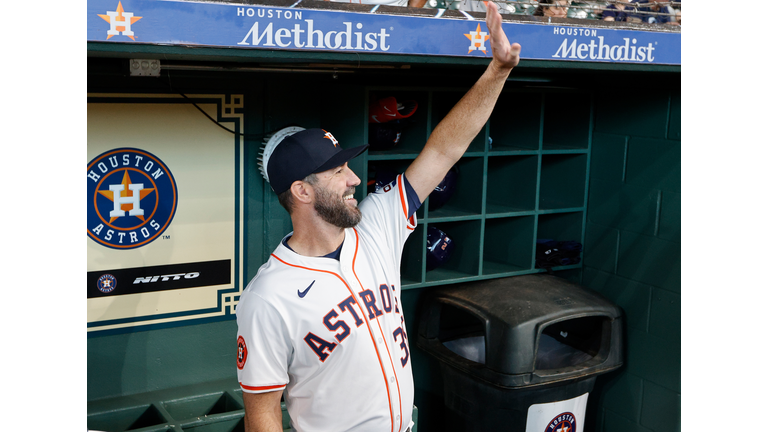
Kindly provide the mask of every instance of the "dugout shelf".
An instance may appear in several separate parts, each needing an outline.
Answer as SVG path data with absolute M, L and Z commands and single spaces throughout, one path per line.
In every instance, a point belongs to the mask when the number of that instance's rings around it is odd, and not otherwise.
M 89 401 L 87 409 L 87 427 L 89 432 L 158 432 L 162 431 L 185 432 L 244 432 L 244 411 L 242 391 L 235 379 L 230 379 L 118 397 Z M 291 432 L 290 419 L 284 403 L 281 402 L 283 432 Z M 413 432 L 417 432 L 418 410 L 414 405 L 412 416 L 414 423 Z
M 402 289 L 418 288 L 554 271 L 581 269 L 581 262 L 544 269 L 536 268 L 536 239 L 553 239 L 584 244 L 592 135 L 593 100 L 589 92 L 570 89 L 530 89 L 509 85 L 502 92 L 490 117 L 456 165 L 458 173 L 454 191 L 441 207 L 431 206 L 429 196 L 416 213 L 420 226 L 409 238 L 404 249 Z M 416 157 L 433 130 L 468 89 L 460 87 L 387 87 L 371 86 L 364 89 L 366 102 L 393 95 L 398 101 L 413 100 L 418 102 L 417 112 L 403 121 L 399 143 L 389 148 L 366 151 L 356 162 L 361 174 L 369 183 L 365 193 L 371 193 L 377 176 L 384 171 L 403 172 Z M 455 241 L 451 257 L 434 269 L 427 264 L 427 229 L 431 226 L 439 228 Z M 371 129 L 366 111 L 365 124 L 349 125 L 339 131 L 351 134 L 361 127 L 363 136 L 368 136 Z

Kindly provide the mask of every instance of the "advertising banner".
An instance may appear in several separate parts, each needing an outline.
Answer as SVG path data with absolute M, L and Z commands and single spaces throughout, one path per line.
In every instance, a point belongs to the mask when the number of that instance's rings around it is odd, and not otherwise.
M 294 7 L 279 7 L 201 2 L 145 0 L 88 0 L 87 17 L 87 41 L 99 42 L 153 44 L 279 50 L 321 51 L 491 58 L 486 23 L 467 14 L 464 19 L 448 18 L 437 12 L 433 17 L 375 14 L 376 6 L 372 6 L 373 13 L 319 10 Z M 511 42 L 520 43 L 523 47 L 521 58 L 541 60 L 674 65 L 681 65 L 681 34 L 672 32 L 657 32 L 538 23 L 504 22 L 503 28 Z
M 86 170 L 87 198 L 87 313 L 88 331 L 125 329 L 132 326 L 165 324 L 200 318 L 223 318 L 233 313 L 242 285 L 242 248 L 241 210 L 243 169 L 241 165 L 242 144 L 240 137 L 213 125 L 191 104 L 177 95 L 113 95 L 89 94 L 87 108 L 87 165 Z M 232 130 L 241 129 L 243 98 L 239 95 L 199 95 L 188 97 L 210 116 Z

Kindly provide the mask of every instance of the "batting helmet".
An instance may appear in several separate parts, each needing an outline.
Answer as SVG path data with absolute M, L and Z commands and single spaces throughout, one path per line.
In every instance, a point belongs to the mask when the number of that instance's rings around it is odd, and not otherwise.
M 454 165 L 447 173 L 444 178 L 436 188 L 429 194 L 429 210 L 431 211 L 439 209 L 445 204 L 455 191 L 458 178 L 459 168 Z
M 369 140 L 370 149 L 376 151 L 385 150 L 389 150 L 395 147 L 400 142 L 403 127 L 399 119 L 385 123 L 369 123 Z
M 386 167 L 376 166 L 372 166 L 371 169 L 372 173 L 369 176 L 368 186 L 369 186 L 368 192 L 371 193 L 377 192 L 385 186 L 389 184 L 396 179 L 398 173 Z
M 428 271 L 445 264 L 452 254 L 454 247 L 454 242 L 445 232 L 433 226 L 429 226 L 427 232 L 427 257 L 426 262 Z
M 402 102 L 397 101 L 395 97 L 391 96 L 373 101 L 369 104 L 369 123 L 385 123 L 400 119 L 408 118 L 414 114 L 419 104 L 414 100 L 410 100 Z

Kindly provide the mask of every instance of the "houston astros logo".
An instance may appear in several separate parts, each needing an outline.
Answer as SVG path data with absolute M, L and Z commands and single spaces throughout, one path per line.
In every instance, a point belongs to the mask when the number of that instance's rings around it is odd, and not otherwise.
M 335 138 L 331 133 L 324 130 L 322 131 L 325 132 L 324 138 L 331 140 L 335 148 L 336 147 L 338 146 L 338 142 Z
M 178 194 L 175 179 L 166 165 L 157 157 L 146 151 L 130 148 L 122 148 L 108 151 L 94 158 L 87 166 L 87 235 L 99 244 L 116 249 L 132 249 L 146 245 L 160 236 L 170 224 L 177 208 Z
M 487 54 L 486 50 L 485 41 L 490 38 L 489 33 L 481 31 L 481 27 L 478 23 L 476 31 L 470 31 L 469 34 L 463 34 L 470 40 L 470 44 L 468 54 L 476 50 L 481 51 L 485 54 Z
M 565 412 L 560 414 L 550 421 L 546 427 L 544 432 L 576 432 L 576 421 L 575 417 L 571 412 Z
M 110 24 L 110 28 L 107 32 L 107 39 L 117 35 L 124 35 L 135 41 L 134 34 L 131 26 L 143 17 L 137 17 L 131 12 L 125 12 L 120 1 L 115 11 L 106 11 L 106 15 L 99 14 L 97 15 Z
M 108 293 L 112 291 L 116 288 L 117 284 L 117 280 L 113 275 L 109 274 L 103 274 L 97 281 L 97 287 L 100 291 L 104 293 Z
M 241 336 L 239 336 L 237 342 L 237 367 L 242 370 L 244 366 L 247 359 L 247 353 L 248 353 L 244 338 Z

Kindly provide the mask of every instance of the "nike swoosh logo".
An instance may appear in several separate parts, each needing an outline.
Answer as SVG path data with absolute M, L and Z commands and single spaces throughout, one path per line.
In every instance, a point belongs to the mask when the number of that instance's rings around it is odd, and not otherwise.
M 313 282 L 303 291 L 297 291 L 300 298 L 304 298 L 305 296 L 308 292 L 315 282 L 313 279 Z

